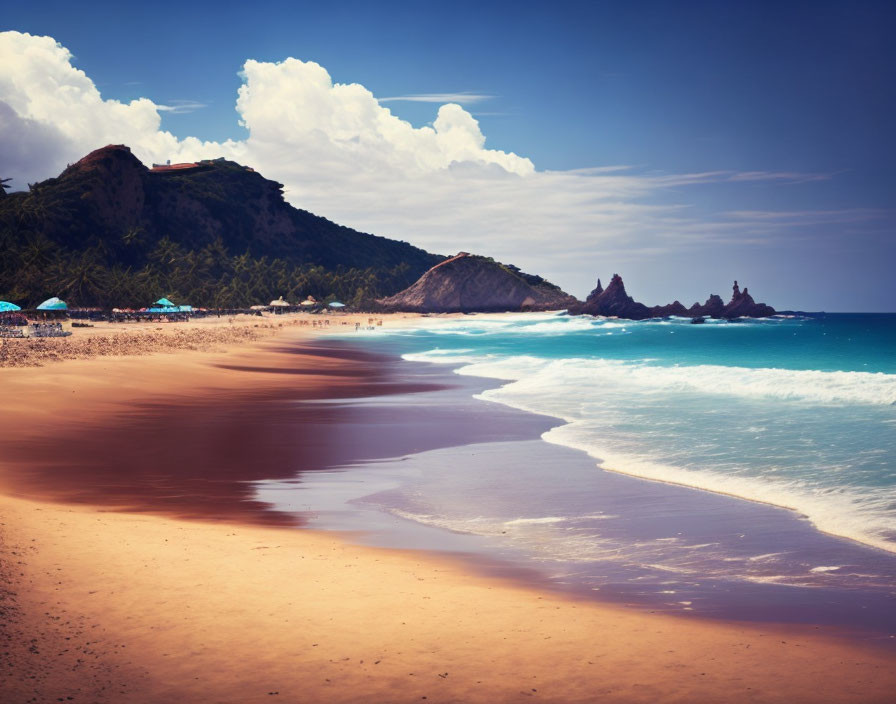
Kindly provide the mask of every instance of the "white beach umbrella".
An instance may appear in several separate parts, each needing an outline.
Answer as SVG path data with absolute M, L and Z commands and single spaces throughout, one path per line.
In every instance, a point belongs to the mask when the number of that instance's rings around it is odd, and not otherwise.
M 57 297 L 53 297 L 42 302 L 37 308 L 39 310 L 67 310 L 67 304 Z

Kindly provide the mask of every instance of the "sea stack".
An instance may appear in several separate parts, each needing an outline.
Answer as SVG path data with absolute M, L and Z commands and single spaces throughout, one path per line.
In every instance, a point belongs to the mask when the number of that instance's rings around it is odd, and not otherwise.
M 599 279 L 597 286 L 591 293 L 583 304 L 570 307 L 569 312 L 575 314 L 585 314 L 598 316 L 616 317 L 637 320 L 653 317 L 651 310 L 646 306 L 637 302 L 627 294 L 622 277 L 618 274 L 614 274 L 609 285 L 603 290 Z
M 677 300 L 665 305 L 649 307 L 636 301 L 626 292 L 621 275 L 615 274 L 605 290 L 599 278 L 596 288 L 590 293 L 585 302 L 569 305 L 569 314 L 583 314 L 637 320 L 659 317 L 680 316 L 724 318 L 751 317 L 766 317 L 776 314 L 771 306 L 761 303 L 756 303 L 745 288 L 741 291 L 736 280 L 734 283 L 731 301 L 726 305 L 720 296 L 712 293 L 704 304 L 695 303 L 688 309 Z
M 732 299 L 725 308 L 724 317 L 728 318 L 743 317 L 767 317 L 775 314 L 775 310 L 770 306 L 763 303 L 756 303 L 748 291 L 746 286 L 741 292 L 735 279 L 733 287 Z

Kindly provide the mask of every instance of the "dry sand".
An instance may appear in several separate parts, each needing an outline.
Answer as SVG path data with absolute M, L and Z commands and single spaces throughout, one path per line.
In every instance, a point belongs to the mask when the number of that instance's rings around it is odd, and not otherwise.
M 23 494 L 15 479 L 18 469 L 0 454 L 0 654 L 2 658 L 2 702 L 412 702 L 494 702 L 539 700 L 561 702 L 886 702 L 896 690 L 896 660 L 892 653 L 800 628 L 718 623 L 647 613 L 621 606 L 572 600 L 477 574 L 472 567 L 420 554 L 360 547 L 329 534 L 232 522 L 187 521 L 48 501 L 45 495 Z M 142 400 L 195 396 L 222 389 L 283 385 L 283 378 L 250 371 L 251 366 L 276 359 L 275 345 L 262 341 L 224 353 L 215 351 L 65 361 L 34 369 L 0 369 L 0 445 L 24 434 L 49 436 L 73 423 L 88 428 Z M 290 378 L 290 384 L 334 387 L 353 382 L 341 372 L 350 359 L 320 360 L 321 374 Z
M 383 316 L 374 317 L 362 314 L 287 314 L 277 315 L 259 315 L 213 316 L 193 319 L 185 322 L 91 323 L 89 327 L 73 327 L 70 321 L 63 323 L 63 330 L 73 333 L 70 337 L 52 338 L 0 339 L 0 367 L 18 367 L 41 366 L 51 362 L 109 356 L 130 356 L 179 351 L 222 351 L 234 345 L 270 338 L 286 328 L 298 327 L 312 331 L 319 330 L 353 329 L 356 323 L 367 325 L 370 320 L 385 320 Z M 386 316 L 390 323 L 403 322 L 419 317 L 412 314 Z

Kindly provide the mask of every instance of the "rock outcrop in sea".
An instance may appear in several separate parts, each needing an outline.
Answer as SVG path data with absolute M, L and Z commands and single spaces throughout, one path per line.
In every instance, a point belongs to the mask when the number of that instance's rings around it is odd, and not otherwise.
M 735 281 L 733 287 L 732 299 L 724 308 L 721 316 L 716 317 L 734 318 L 739 317 L 766 317 L 775 315 L 776 311 L 772 307 L 762 303 L 756 303 L 748 291 L 746 286 L 741 292 L 737 281 Z M 692 315 L 710 315 L 710 313 L 701 313 L 697 312 Z
M 571 306 L 568 311 L 572 314 L 584 314 L 623 318 L 637 320 L 653 317 L 651 310 L 645 305 L 636 301 L 627 294 L 622 278 L 619 274 L 614 274 L 608 286 L 604 290 L 599 279 L 597 286 L 587 298 L 584 303 Z
M 576 299 L 541 277 L 523 273 L 515 266 L 502 264 L 489 258 L 462 253 L 441 262 L 430 269 L 415 283 L 403 291 L 378 301 L 386 310 L 416 312 L 490 312 L 563 309 L 576 303 Z
M 615 273 L 610 283 L 604 290 L 599 279 L 596 287 L 587 298 L 585 302 L 570 305 L 568 309 L 570 314 L 582 314 L 640 320 L 657 317 L 680 316 L 724 318 L 751 317 L 766 317 L 776 314 L 771 306 L 761 303 L 756 303 L 745 287 L 742 292 L 736 280 L 734 284 L 732 298 L 728 304 L 724 303 L 720 296 L 712 293 L 704 304 L 695 303 L 688 309 L 677 300 L 667 305 L 649 307 L 636 301 L 627 293 L 621 276 Z

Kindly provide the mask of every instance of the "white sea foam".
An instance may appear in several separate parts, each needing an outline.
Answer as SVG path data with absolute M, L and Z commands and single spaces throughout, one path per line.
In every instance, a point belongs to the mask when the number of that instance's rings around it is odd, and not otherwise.
M 746 559 L 752 562 L 762 561 L 766 561 L 779 556 L 784 553 L 778 552 L 771 552 L 773 553 L 768 553 L 752 556 Z
M 502 544 L 526 551 L 534 560 L 585 563 L 600 559 L 619 560 L 618 547 L 615 543 L 592 534 L 570 532 L 559 526 L 569 521 L 574 522 L 585 517 L 539 517 L 504 520 L 500 518 L 480 516 L 476 517 L 454 517 L 419 513 L 393 508 L 389 512 L 403 519 L 457 533 L 480 536 L 498 541 Z
M 466 363 L 477 363 L 489 358 L 481 355 L 472 354 L 465 354 L 460 350 L 440 350 L 436 349 L 423 353 L 409 353 L 402 355 L 402 358 L 408 361 L 438 364 L 456 365 Z
M 541 358 L 521 356 L 507 358 L 479 359 L 458 370 L 459 374 L 517 380 L 527 388 L 553 394 L 559 389 L 567 390 L 579 388 L 584 384 L 594 389 L 610 385 L 617 388 L 625 386 L 637 391 L 691 393 L 761 399 L 766 398 L 817 404 L 849 404 L 896 405 L 896 375 L 879 372 L 828 372 L 812 370 L 734 367 L 706 364 L 687 366 L 670 366 L 600 359 L 570 359 L 548 360 Z M 443 361 L 448 362 L 451 356 L 443 355 Z M 469 362 L 469 357 L 457 361 Z
M 609 384 L 616 388 L 625 386 L 635 390 L 706 394 L 760 399 L 767 398 L 818 404 L 851 404 L 896 405 L 896 375 L 877 372 L 798 370 L 771 368 L 752 368 L 715 365 L 667 366 L 648 363 L 613 360 L 572 358 L 553 360 L 532 356 L 494 357 L 466 354 L 453 354 L 443 349 L 428 352 L 404 355 L 404 359 L 450 364 L 464 364 L 457 373 L 521 382 L 513 390 L 518 394 L 522 389 L 553 394 L 559 389 L 572 390 L 586 385 L 593 388 L 602 388 Z
M 770 462 L 760 474 L 731 471 L 732 467 L 705 465 L 677 466 L 649 454 L 653 443 L 645 436 L 639 450 L 620 446 L 615 435 L 607 436 L 602 424 L 613 411 L 612 405 L 634 402 L 674 405 L 693 399 L 728 396 L 749 402 L 770 401 L 797 404 L 796 408 L 879 408 L 896 404 L 896 375 L 864 372 L 837 372 L 731 367 L 714 365 L 666 366 L 645 362 L 590 359 L 547 359 L 530 356 L 497 357 L 424 353 L 408 357 L 421 360 L 463 365 L 457 373 L 494 378 L 512 382 L 480 394 L 482 398 L 522 409 L 563 419 L 568 423 L 546 432 L 544 440 L 583 450 L 595 458 L 603 468 L 652 480 L 678 484 L 790 508 L 807 516 L 820 530 L 896 552 L 896 532 L 893 521 L 896 492 L 892 487 L 845 486 L 822 478 L 823 473 L 852 471 L 848 465 L 826 467 L 817 463 L 815 477 L 796 477 L 777 472 Z M 750 424 L 747 431 L 761 434 L 763 426 Z M 643 433 L 652 432 L 649 420 Z M 700 437 L 694 435 L 694 446 L 699 445 Z M 818 439 L 801 438 L 807 444 Z
M 426 354 L 429 358 L 442 355 L 455 357 L 476 351 L 472 348 L 460 348 L 458 349 L 434 349 L 427 352 Z
M 510 526 L 528 524 L 549 524 L 565 522 L 568 519 L 564 517 L 541 517 L 539 518 L 521 518 L 507 521 L 503 524 L 506 526 Z
M 593 433 L 581 432 L 576 421 L 549 431 L 542 436 L 546 441 L 583 450 L 596 459 L 602 468 L 647 479 L 692 487 L 792 509 L 806 516 L 820 530 L 896 553 L 892 508 L 896 503 L 896 490 L 884 487 L 878 488 L 813 485 L 804 480 L 786 479 L 773 476 L 739 476 L 711 470 L 676 467 L 647 458 L 604 448 L 595 442 Z
M 483 336 L 492 334 L 511 335 L 563 335 L 578 332 L 622 329 L 630 327 L 630 323 L 587 318 L 551 317 L 541 316 L 532 319 L 514 317 L 510 319 L 476 319 L 471 321 L 461 320 L 440 321 L 424 325 L 425 332 L 447 336 Z

